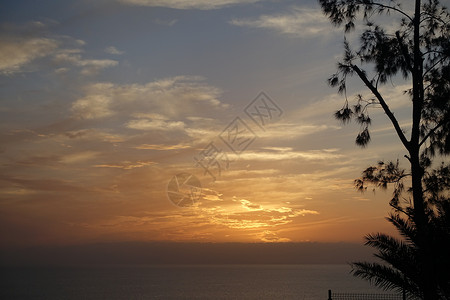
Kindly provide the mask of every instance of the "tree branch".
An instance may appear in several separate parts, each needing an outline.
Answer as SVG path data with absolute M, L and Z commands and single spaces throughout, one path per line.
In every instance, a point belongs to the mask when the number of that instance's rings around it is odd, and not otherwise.
M 424 70 L 423 76 L 424 76 L 436 66 L 441 63 L 447 59 L 449 59 L 449 57 L 442 57 L 442 58 L 436 61 L 433 65 L 428 68 L 429 69 Z
M 429 54 L 434 53 L 440 54 L 443 55 L 447 55 L 443 52 L 438 50 L 432 49 L 433 50 L 429 50 L 423 53 L 422 52 L 422 57 L 423 57 Z
M 395 129 L 398 136 L 405 147 L 405 148 L 409 150 L 410 144 L 408 140 L 406 138 L 400 126 L 399 125 L 397 120 L 392 112 L 389 108 L 386 102 L 375 86 L 369 81 L 364 73 L 361 69 L 355 65 L 351 65 L 351 68 L 357 73 L 360 78 L 371 91 L 375 96 L 378 100 L 383 109 L 388 117 L 391 121 Z
M 422 12 L 421 15 L 427 15 L 427 17 L 423 18 L 420 22 L 420 23 L 424 22 L 429 19 L 433 19 L 442 23 L 442 25 L 447 25 L 448 22 L 447 22 L 441 18 L 431 14 L 427 12 Z
M 419 144 L 419 147 L 421 147 L 424 142 L 440 127 L 445 124 L 444 120 L 439 123 L 427 133 Z
M 413 18 L 411 17 L 403 11 L 397 8 L 387 5 L 379 3 L 372 2 L 368 3 L 371 5 L 375 5 L 386 9 L 391 9 L 403 15 L 407 18 L 412 22 L 413 20 Z M 364 5 L 368 5 L 369 4 L 364 1 L 359 1 L 359 3 Z

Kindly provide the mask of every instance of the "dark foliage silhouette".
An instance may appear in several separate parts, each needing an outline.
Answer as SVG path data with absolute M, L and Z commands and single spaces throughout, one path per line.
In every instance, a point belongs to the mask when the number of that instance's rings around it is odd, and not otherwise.
M 446 299 L 450 297 L 449 258 L 449 172 L 449 164 L 444 162 L 450 151 L 450 16 L 448 11 L 439 0 L 414 1 L 378 0 L 319 0 L 323 12 L 335 26 L 343 27 L 345 33 L 360 28 L 360 45 L 354 50 L 348 40 L 344 39 L 344 57 L 338 64 L 336 73 L 330 77 L 329 84 L 346 96 L 344 106 L 335 113 L 335 117 L 345 123 L 355 120 L 361 126 L 356 138 L 356 144 L 365 148 L 371 140 L 370 129 L 371 122 L 370 111 L 377 106 L 384 111 L 404 148 L 408 168 L 402 169 L 400 162 L 381 162 L 364 170 L 361 178 L 355 180 L 356 187 L 362 192 L 370 185 L 380 188 L 393 187 L 393 196 L 390 203 L 394 211 L 388 219 L 401 234 L 402 240 L 379 233 L 366 236 L 366 244 L 378 250 L 376 256 L 383 260 L 385 264 L 355 263 L 353 273 L 385 289 L 406 289 L 410 295 L 425 299 Z M 411 87 L 404 91 L 411 98 L 411 126 L 406 129 L 402 128 L 389 105 L 391 100 L 383 92 L 382 87 L 387 84 L 400 83 L 408 82 Z M 351 76 L 357 76 L 370 92 L 370 96 L 357 95 L 352 106 L 347 97 L 347 79 Z

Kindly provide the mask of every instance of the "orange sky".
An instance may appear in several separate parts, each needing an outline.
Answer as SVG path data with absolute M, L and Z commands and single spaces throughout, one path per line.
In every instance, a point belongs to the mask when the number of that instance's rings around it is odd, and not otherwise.
M 344 126 L 333 119 L 333 112 L 342 106 L 344 98 L 327 86 L 326 79 L 333 73 L 336 60 L 342 52 L 342 34 L 334 29 L 322 15 L 315 1 L 276 3 L 255 0 L 240 4 L 236 1 L 220 2 L 212 6 L 203 1 L 194 1 L 187 7 L 168 0 L 165 5 L 154 1 L 143 1 L 131 6 L 131 1 L 99 1 L 93 4 L 84 1 L 69 1 L 57 5 L 50 1 L 27 7 L 12 2 L 1 12 L 0 45 L 0 219 L 1 242 L 3 246 L 52 245 L 127 241 L 283 242 L 317 241 L 322 242 L 360 242 L 365 234 L 375 231 L 392 232 L 384 218 L 389 212 L 390 191 L 361 194 L 354 191 L 353 182 L 364 168 L 382 159 L 403 159 L 403 152 L 383 113 L 373 110 L 372 144 L 366 150 L 354 146 L 358 125 Z M 192 206 L 178 207 L 170 201 L 166 190 L 172 177 L 181 173 L 194 174 L 202 184 L 201 194 Z M 229 165 L 222 161 L 222 172 L 214 179 L 196 163 L 211 143 L 228 156 Z M 383 90 L 402 126 L 407 130 L 408 100 L 402 95 L 406 85 L 399 83 Z M 267 118 L 268 111 L 260 108 L 266 114 L 264 126 L 258 126 L 245 111 L 262 90 L 270 97 L 274 115 Z M 230 128 L 248 131 L 240 136 L 242 144 L 236 153 L 226 145 Z M 348 94 L 365 91 L 361 84 L 354 80 Z M 239 117 L 239 127 L 232 121 Z

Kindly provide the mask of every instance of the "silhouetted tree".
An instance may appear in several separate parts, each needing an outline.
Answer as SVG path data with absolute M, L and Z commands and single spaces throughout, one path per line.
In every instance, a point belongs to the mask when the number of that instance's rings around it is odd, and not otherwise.
M 399 162 L 382 162 L 365 170 L 362 177 L 354 182 L 359 190 L 365 190 L 369 183 L 385 188 L 390 184 L 394 184 L 394 194 L 390 203 L 396 213 L 389 218 L 406 240 L 400 241 L 381 234 L 366 236 L 367 244 L 379 249 L 378 255 L 393 267 L 382 270 L 399 271 L 403 281 L 390 281 L 386 278 L 375 280 L 377 273 L 369 273 L 382 265 L 355 264 L 354 274 L 367 279 L 373 279 L 374 283 L 386 288 L 411 284 L 410 293 L 426 299 L 437 299 L 447 293 L 450 285 L 448 276 L 439 275 L 435 259 L 440 247 L 447 247 L 449 235 L 440 233 L 448 231 L 448 226 L 445 230 L 440 227 L 449 225 L 442 220 L 448 220 L 449 184 L 448 163 L 436 168 L 437 161 L 450 154 L 450 16 L 447 9 L 437 0 L 420 1 L 403 1 L 403 5 L 412 5 L 404 8 L 398 0 L 319 0 L 322 10 L 335 26 L 344 26 L 345 33 L 355 29 L 357 17 L 361 16 L 363 21 L 359 47 L 355 50 L 344 40 L 344 58 L 338 65 L 337 72 L 330 77 L 329 83 L 345 95 L 345 105 L 335 113 L 335 117 L 345 123 L 354 120 L 362 126 L 356 138 L 356 144 L 365 148 L 370 141 L 370 108 L 381 107 L 389 119 L 406 152 L 409 167 L 407 171 L 400 168 Z M 411 83 L 410 88 L 405 91 L 411 98 L 412 111 L 410 137 L 406 136 L 389 105 L 390 99 L 386 99 L 379 87 L 389 83 L 399 81 L 401 77 Z M 358 95 L 353 105 L 349 104 L 346 93 L 347 78 L 356 75 L 373 95 L 369 98 Z M 395 268 L 392 258 L 417 266 L 414 270 L 415 275 L 410 278 L 408 268 Z M 377 16 L 379 22 L 388 19 L 396 22 L 397 26 L 383 26 L 376 23 Z M 414 241 L 403 232 L 404 228 L 397 222 L 403 222 L 414 235 Z M 444 258 L 448 265 L 448 253 Z M 393 251 L 398 246 L 403 250 Z M 405 183 L 406 178 L 411 181 Z M 383 242 L 390 241 L 390 245 Z
M 394 190 L 394 196 L 390 204 L 395 208 L 395 212 L 390 214 L 388 221 L 394 225 L 403 239 L 399 239 L 382 233 L 369 234 L 365 237 L 366 244 L 379 250 L 375 255 L 386 264 L 362 262 L 353 263 L 353 274 L 367 280 L 384 289 L 394 289 L 400 291 L 404 289 L 408 294 L 419 298 L 423 296 L 423 279 L 424 267 L 421 254 L 421 239 L 414 220 L 414 209 L 410 206 L 403 207 L 397 204 L 398 193 Z M 428 246 L 432 254 L 427 260 L 428 266 L 433 272 L 428 274 L 428 279 L 433 290 L 429 297 L 437 299 L 450 299 L 450 201 L 444 197 L 448 191 L 450 176 L 450 170 L 448 166 L 442 165 L 424 176 L 424 188 L 427 200 L 425 209 Z M 406 173 L 396 165 L 392 164 L 386 168 L 381 164 L 376 168 L 367 168 L 362 178 L 384 188 L 387 182 L 393 182 L 397 184 Z

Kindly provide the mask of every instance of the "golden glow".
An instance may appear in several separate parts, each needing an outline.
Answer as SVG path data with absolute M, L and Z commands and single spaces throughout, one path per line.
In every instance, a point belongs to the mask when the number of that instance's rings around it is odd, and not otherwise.
M 353 145 L 356 128 L 342 126 L 332 118 L 333 111 L 340 108 L 344 99 L 326 86 L 326 78 L 334 72 L 335 58 L 343 46 L 332 38 L 332 31 L 326 18 L 320 19 L 318 8 L 302 4 L 295 6 L 278 1 L 267 10 L 265 1 L 252 0 L 190 1 L 122 0 L 112 5 L 125 8 L 102 11 L 111 5 L 106 2 L 94 7 L 91 1 L 79 1 L 67 12 L 65 7 L 39 6 L 35 16 L 16 1 L 9 1 L 10 11 L 0 25 L 0 121 L 0 225 L 3 243 L 13 245 L 85 243 L 103 241 L 195 241 L 218 242 L 359 241 L 364 234 L 385 228 L 383 218 L 389 210 L 389 193 L 357 195 L 352 183 L 362 169 L 380 159 L 403 157 L 382 114 L 375 111 L 373 133 L 374 144 L 363 151 Z M 169 181 L 180 172 L 195 175 L 203 185 L 200 196 L 191 207 L 178 207 L 170 201 L 167 192 Z M 261 128 L 245 108 L 263 91 L 279 106 L 278 118 Z M 250 129 L 240 138 L 253 141 L 243 151 L 235 153 L 224 142 L 225 130 L 238 118 Z M 196 160 L 209 144 L 218 147 L 222 165 L 214 180 Z M 403 85 L 382 90 L 400 116 L 406 115 L 408 102 Z M 83 30 L 89 22 L 103 25 L 90 31 Z M 139 10 L 141 16 L 135 23 L 134 14 Z

